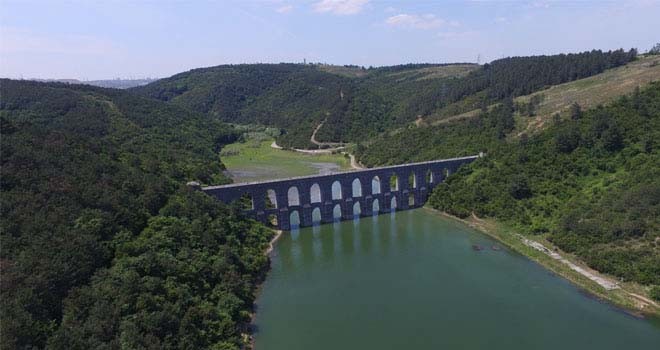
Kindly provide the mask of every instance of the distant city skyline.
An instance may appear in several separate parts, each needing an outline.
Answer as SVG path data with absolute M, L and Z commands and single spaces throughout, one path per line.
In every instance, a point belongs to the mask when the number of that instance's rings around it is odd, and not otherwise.
M 442 1 L 311 0 L 307 1 L 265 0 L 261 1 L 81 1 L 0 0 L 0 76 L 12 78 L 65 79 L 91 80 L 121 78 L 161 78 L 195 68 L 239 63 L 317 62 L 341 65 L 378 66 L 414 63 L 488 62 L 503 57 L 578 52 L 594 49 L 637 48 L 642 53 L 659 41 L 660 1 Z

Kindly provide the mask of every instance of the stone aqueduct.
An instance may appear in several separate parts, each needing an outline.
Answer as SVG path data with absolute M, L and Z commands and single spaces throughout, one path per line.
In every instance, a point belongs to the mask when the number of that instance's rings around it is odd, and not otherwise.
M 267 181 L 204 187 L 202 191 L 226 203 L 238 200 L 244 205 L 246 215 L 266 224 L 271 224 L 282 230 L 289 230 L 298 226 L 309 226 L 319 223 L 327 223 L 339 220 L 349 220 L 361 216 L 370 216 L 397 210 L 404 210 L 423 206 L 431 189 L 464 164 L 474 161 L 478 156 L 465 157 L 391 166 L 323 175 L 306 176 Z

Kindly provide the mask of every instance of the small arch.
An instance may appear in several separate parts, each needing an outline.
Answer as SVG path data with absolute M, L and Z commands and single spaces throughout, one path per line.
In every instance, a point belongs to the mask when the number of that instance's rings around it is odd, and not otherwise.
M 312 223 L 313 225 L 320 224 L 322 220 L 321 212 L 320 208 L 317 207 L 312 210 Z
M 292 229 L 297 228 L 300 226 L 300 218 L 299 214 L 297 210 L 295 210 L 290 213 L 290 218 L 289 216 L 290 222 L 290 226 Z
M 397 201 L 396 197 L 393 196 L 391 200 L 390 206 L 390 210 L 393 211 L 395 211 L 397 209 L 398 205 L 397 206 Z
M 336 204 L 333 209 L 333 219 L 334 221 L 338 221 L 341 220 L 342 216 L 341 208 L 340 204 Z
M 378 176 L 374 176 L 371 183 L 371 193 L 374 194 L 380 194 L 381 192 L 381 182 L 379 177 Z
M 331 188 L 332 196 L 332 200 L 337 200 L 342 199 L 342 187 L 340 182 L 338 181 L 334 181 L 332 184 Z
M 379 211 L 380 213 L 380 208 L 379 201 L 377 198 L 373 200 L 372 207 L 372 214 L 374 215 L 378 215 Z
M 398 191 L 399 189 L 399 180 L 397 175 L 395 174 L 394 174 L 389 178 L 390 190 L 391 191 Z
M 268 189 L 266 192 L 264 199 L 265 208 L 268 209 L 276 209 L 277 207 L 277 199 L 276 192 L 272 189 Z
M 409 175 L 408 180 L 408 184 L 409 188 L 415 188 L 417 187 L 416 174 L 413 172 Z
M 362 191 L 361 182 L 359 178 L 355 178 L 352 182 L 352 197 L 362 197 Z
M 355 202 L 355 204 L 353 206 L 353 216 L 355 217 L 359 217 L 361 214 L 361 209 L 360 202 Z
M 239 199 L 239 204 L 242 210 L 252 210 L 254 209 L 254 205 L 252 196 L 248 193 L 243 193 Z
M 278 226 L 278 222 L 277 217 L 275 214 L 269 214 L 267 220 L 267 224 L 273 227 L 277 227 Z
M 434 181 L 433 174 L 431 170 L 429 168 L 426 173 L 426 183 L 428 184 L 432 184 Z
M 299 206 L 300 204 L 300 199 L 298 189 L 296 186 L 293 186 L 289 188 L 288 193 L 288 206 Z
M 409 207 L 411 207 L 415 205 L 415 197 L 414 193 L 410 192 L 408 196 L 408 203 Z
M 322 199 L 321 198 L 321 193 L 320 186 L 317 184 L 319 183 L 315 183 L 311 186 L 310 191 L 310 203 L 321 203 Z

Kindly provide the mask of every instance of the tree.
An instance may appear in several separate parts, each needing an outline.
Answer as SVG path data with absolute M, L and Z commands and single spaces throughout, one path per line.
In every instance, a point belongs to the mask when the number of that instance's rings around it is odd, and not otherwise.
M 604 131 L 601 137 L 602 143 L 603 141 L 603 146 L 607 151 L 614 152 L 619 150 L 623 147 L 624 143 L 623 136 L 617 125 L 613 125 Z
M 653 286 L 650 291 L 650 296 L 654 299 L 658 301 L 660 301 L 660 286 Z
M 656 43 L 647 53 L 647 54 L 652 55 L 659 55 L 660 53 L 660 43 Z
M 581 118 L 582 114 L 581 106 L 576 102 L 574 102 L 570 107 L 570 118 L 573 120 L 577 120 Z
M 512 197 L 519 200 L 522 199 L 529 198 L 532 193 L 527 180 L 526 176 L 522 174 L 519 174 L 512 177 L 509 189 L 509 191 Z
M 576 148 L 577 148 L 581 139 L 580 133 L 578 129 L 572 128 L 564 128 L 558 132 L 555 136 L 554 140 L 557 151 L 564 153 L 568 153 L 572 152 Z

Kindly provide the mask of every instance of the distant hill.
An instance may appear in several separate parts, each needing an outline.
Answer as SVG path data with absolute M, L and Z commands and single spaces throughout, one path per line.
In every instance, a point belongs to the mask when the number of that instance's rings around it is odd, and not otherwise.
M 27 79 L 29 80 L 43 82 L 57 82 L 71 84 L 82 84 L 95 86 L 108 88 L 125 89 L 141 86 L 151 83 L 156 81 L 157 79 L 148 78 L 140 79 L 125 79 L 115 78 L 117 79 L 95 80 L 89 80 L 83 81 L 75 79 Z
M 328 121 L 316 136 L 322 141 L 351 141 L 367 135 L 375 135 L 392 126 L 415 117 L 423 106 L 418 103 L 418 90 L 435 91 L 447 82 L 478 67 L 474 65 L 411 65 L 370 69 L 318 65 L 286 64 L 260 64 L 256 65 L 229 65 L 191 70 L 132 90 L 137 93 L 187 107 L 230 122 L 241 123 L 260 123 L 284 128 L 286 132 L 278 142 L 285 146 L 312 147 L 309 139 L 316 126 L 327 119 Z M 376 91 L 368 86 L 376 86 L 380 89 Z
M 355 66 L 336 66 L 305 64 L 272 64 L 228 65 L 197 69 L 175 75 L 131 90 L 137 93 L 186 107 L 226 121 L 237 123 L 259 123 L 282 128 L 284 132 L 277 142 L 284 146 L 317 147 L 310 142 L 310 136 L 319 124 L 324 123 L 315 136 L 318 141 L 359 142 L 429 115 L 455 115 L 490 105 L 506 98 L 525 95 L 550 86 L 588 77 L 625 64 L 636 58 L 636 51 L 617 50 L 605 52 L 595 50 L 576 54 L 505 58 L 481 66 L 473 64 L 412 64 L 367 69 Z

